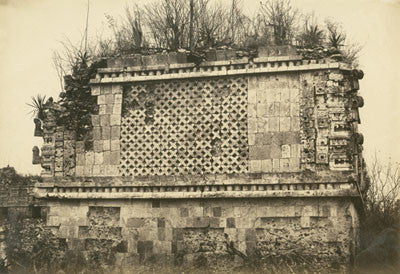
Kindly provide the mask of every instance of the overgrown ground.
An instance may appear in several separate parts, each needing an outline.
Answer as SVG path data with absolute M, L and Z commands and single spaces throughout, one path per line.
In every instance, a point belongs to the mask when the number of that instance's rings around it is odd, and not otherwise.
M 205 261 L 191 267 L 167 266 L 155 266 L 150 262 L 134 269 L 128 267 L 112 266 L 116 261 L 115 255 L 118 251 L 117 247 L 110 245 L 99 246 L 96 250 L 89 252 L 81 252 L 74 249 L 68 249 L 68 242 L 59 239 L 45 226 L 46 222 L 45 216 L 37 218 L 28 218 L 23 214 L 9 209 L 8 218 L 2 217 L 3 237 L 6 244 L 6 260 L 0 260 L 0 273 L 53 273 L 226 273 L 228 269 L 237 273 L 327 273 L 328 270 L 316 268 L 312 258 L 304 258 L 301 253 L 294 252 L 278 257 L 268 257 L 261 259 L 256 253 L 252 256 L 236 253 L 234 249 L 230 249 L 227 241 L 227 249 L 232 254 L 232 261 L 239 262 L 239 267 L 229 269 L 229 265 L 219 269 L 209 269 Z M 361 246 L 363 250 L 357 258 L 355 263 L 360 271 L 355 273 L 398 273 L 400 249 L 399 240 L 400 214 L 400 202 L 397 194 L 399 181 L 396 166 L 384 167 L 377 165 L 370 168 L 370 175 L 371 185 L 365 198 L 364 209 L 361 219 Z M 3 168 L 0 173 L 1 182 L 11 182 L 37 180 L 36 177 L 21 176 L 7 168 L 5 173 Z M 389 194 L 382 192 L 382 186 L 389 190 Z

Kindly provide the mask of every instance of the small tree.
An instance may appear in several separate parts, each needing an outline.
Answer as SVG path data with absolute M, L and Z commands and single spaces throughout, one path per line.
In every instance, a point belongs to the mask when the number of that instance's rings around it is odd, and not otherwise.
M 180 0 L 164 0 L 159 3 L 153 3 L 145 6 L 146 24 L 150 31 L 153 41 L 158 48 L 167 48 L 171 50 L 177 50 L 188 46 L 188 41 L 189 11 L 188 1 Z
M 327 19 L 326 21 L 325 19 L 325 24 L 327 32 L 327 43 L 328 47 L 332 47 L 338 49 L 339 49 L 344 46 L 344 43 L 346 39 L 346 35 L 339 24 L 331 20 Z
M 387 165 L 382 165 L 375 156 L 368 170 L 370 183 L 366 195 L 364 210 L 365 215 L 362 222 L 362 231 L 363 239 L 367 240 L 363 245 L 368 245 L 370 239 L 371 239 L 381 231 L 386 228 L 393 228 L 400 229 L 400 163 L 390 163 Z
M 269 25 L 273 30 L 273 43 L 277 45 L 284 45 L 291 44 L 294 37 L 296 21 L 298 17 L 298 10 L 293 8 L 291 5 L 290 0 L 269 0 L 260 3 L 260 13 L 264 21 L 263 24 L 265 30 Z
M 300 44 L 304 47 L 309 48 L 314 48 L 322 46 L 325 38 L 324 30 L 319 26 L 318 21 L 314 14 L 308 14 L 310 15 L 305 15 L 304 18 L 303 28 L 299 35 Z
M 227 12 L 220 4 L 211 5 L 208 0 L 199 0 L 195 9 L 196 33 L 195 38 L 195 47 L 199 48 L 204 48 L 215 47 L 222 44 L 227 40 L 229 36 L 228 21 L 229 20 Z
M 136 5 L 131 8 L 125 6 L 125 20 L 118 21 L 113 17 L 109 15 L 105 15 L 109 26 L 112 31 L 113 39 L 99 39 L 100 48 L 98 48 L 95 55 L 104 55 L 104 56 L 116 54 L 124 54 L 139 53 L 141 48 L 146 45 L 146 40 L 144 35 L 143 24 L 143 10 L 138 6 Z

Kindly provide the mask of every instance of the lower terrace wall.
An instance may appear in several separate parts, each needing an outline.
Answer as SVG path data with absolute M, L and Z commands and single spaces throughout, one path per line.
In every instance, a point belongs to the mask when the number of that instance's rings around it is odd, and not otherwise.
M 230 270 L 250 264 L 262 263 L 267 267 L 281 259 L 296 268 L 309 267 L 316 269 L 329 269 L 348 268 L 356 251 L 358 231 L 358 216 L 351 198 L 327 197 L 301 197 L 297 198 L 256 198 L 222 199 L 126 200 L 48 200 L 49 212 L 47 219 L 47 224 L 59 238 L 67 243 L 69 249 L 83 252 L 87 257 L 113 250 L 113 254 L 101 263 L 126 267 L 136 265 L 155 264 L 173 267 L 180 266 L 205 266 L 221 270 Z

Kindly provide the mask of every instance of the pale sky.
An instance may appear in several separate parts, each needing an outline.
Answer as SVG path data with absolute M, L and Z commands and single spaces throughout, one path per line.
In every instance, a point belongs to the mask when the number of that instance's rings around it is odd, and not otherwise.
M 43 94 L 57 98 L 60 91 L 60 85 L 55 71 L 52 65 L 52 50 L 60 47 L 59 41 L 68 36 L 74 42 L 80 38 L 85 25 L 86 15 L 86 0 L 0 0 L 0 168 L 8 164 L 15 167 L 19 173 L 39 174 L 41 167 L 31 165 L 33 145 L 42 145 L 42 138 L 33 137 L 34 125 L 27 105 L 32 95 Z M 360 67 L 365 73 L 364 79 L 360 81 L 360 92 L 365 100 L 365 105 L 361 110 L 361 122 L 360 131 L 365 135 L 364 155 L 369 163 L 376 150 L 382 162 L 400 162 L 400 108 L 400 71 L 397 67 L 400 63 L 400 2 L 393 0 L 292 0 L 292 5 L 299 8 L 304 12 L 314 11 L 321 18 L 330 17 L 341 23 L 349 36 L 364 45 L 360 58 Z M 123 15 L 125 5 L 135 1 L 119 0 L 91 0 L 91 6 L 89 22 L 89 35 L 94 36 L 104 30 L 106 20 L 104 14 L 116 16 Z M 244 8 L 253 12 L 256 8 L 259 0 L 242 0 Z M 136 1 L 141 4 L 146 1 Z

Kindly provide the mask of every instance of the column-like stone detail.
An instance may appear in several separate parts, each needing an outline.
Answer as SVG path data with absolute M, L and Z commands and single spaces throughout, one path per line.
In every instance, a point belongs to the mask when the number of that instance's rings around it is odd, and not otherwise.
M 278 74 L 253 76 L 249 76 L 248 126 L 250 167 L 250 172 L 294 172 L 299 171 L 300 153 L 299 155 L 300 137 L 300 116 L 299 108 L 301 96 L 299 90 L 299 73 L 286 74 L 288 75 Z
M 76 159 L 77 163 L 76 176 L 118 176 L 118 168 L 120 161 L 120 147 L 119 143 L 120 135 L 122 97 L 122 85 L 116 85 L 92 86 L 92 95 L 97 96 L 97 100 L 99 108 L 99 114 L 92 115 L 93 137 L 93 148 L 90 150 L 85 150 L 83 143 L 77 144 L 77 154 Z

